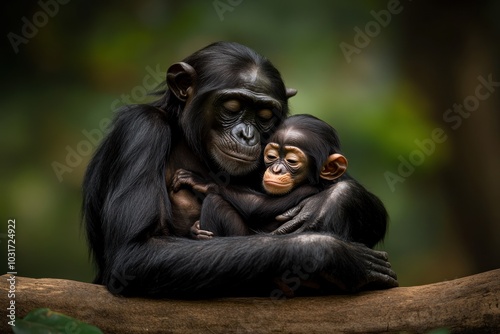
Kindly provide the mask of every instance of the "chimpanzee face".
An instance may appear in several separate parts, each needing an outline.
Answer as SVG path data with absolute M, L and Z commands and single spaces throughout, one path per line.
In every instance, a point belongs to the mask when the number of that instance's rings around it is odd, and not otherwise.
M 271 96 L 244 88 L 224 89 L 213 94 L 211 104 L 208 113 L 212 115 L 212 122 L 206 144 L 206 148 L 210 155 L 221 167 L 232 175 L 244 175 L 258 167 L 262 146 L 265 136 L 269 134 L 280 120 L 281 110 L 281 104 Z
M 266 166 L 262 185 L 266 192 L 276 195 L 286 194 L 296 187 L 305 183 L 316 185 L 323 179 L 327 182 L 331 182 L 342 176 L 347 168 L 347 160 L 342 154 L 338 153 L 338 139 L 333 128 L 326 123 L 310 115 L 297 115 L 286 118 L 270 139 L 264 150 L 264 162 Z
M 287 98 L 296 94 L 296 90 L 286 90 L 278 72 L 270 69 L 269 65 L 259 65 L 252 63 L 245 63 L 243 69 L 233 66 L 231 62 L 225 63 L 212 59 L 214 66 L 210 67 L 210 73 L 200 77 L 193 66 L 183 62 L 172 65 L 167 74 L 168 87 L 183 104 L 183 109 L 180 115 L 180 125 L 184 131 L 184 135 L 192 149 L 203 157 L 213 161 L 223 170 L 235 176 L 248 174 L 259 166 L 262 148 L 266 140 L 287 115 L 288 111 Z

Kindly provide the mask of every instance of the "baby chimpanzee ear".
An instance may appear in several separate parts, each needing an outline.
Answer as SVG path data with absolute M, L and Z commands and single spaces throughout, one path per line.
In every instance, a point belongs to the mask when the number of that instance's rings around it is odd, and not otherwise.
M 324 179 L 329 181 L 334 180 L 338 178 L 344 174 L 347 168 L 348 163 L 346 158 L 342 155 L 336 153 L 329 156 L 324 164 L 320 173 L 320 177 Z

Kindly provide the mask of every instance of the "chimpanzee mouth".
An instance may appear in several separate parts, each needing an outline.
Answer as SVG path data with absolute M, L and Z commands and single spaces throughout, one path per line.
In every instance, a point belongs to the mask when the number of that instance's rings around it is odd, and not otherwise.
M 293 187 L 293 185 L 289 183 L 281 183 L 267 180 L 263 180 L 263 181 L 262 185 L 266 192 L 267 192 L 274 195 L 283 195 L 289 193 Z
M 260 154 L 260 146 L 256 145 L 254 149 L 252 146 L 252 150 L 247 153 L 249 154 L 242 154 L 242 152 L 236 152 L 232 150 L 226 148 L 225 150 L 221 148 L 217 145 L 214 145 L 214 146 L 218 152 L 227 157 L 233 160 L 249 164 L 253 164 L 257 162 Z
M 282 183 L 266 180 L 263 181 L 263 186 L 272 188 L 276 190 L 288 190 L 292 188 L 292 185 L 289 183 Z

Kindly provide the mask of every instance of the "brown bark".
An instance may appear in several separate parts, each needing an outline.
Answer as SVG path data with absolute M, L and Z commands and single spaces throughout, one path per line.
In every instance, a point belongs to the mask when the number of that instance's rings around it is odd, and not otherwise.
M 158 300 L 116 297 L 109 293 L 103 286 L 61 279 L 37 279 L 16 277 L 16 316 L 22 318 L 31 310 L 42 307 L 71 316 L 99 327 L 106 333 L 183 333 L 192 332 L 215 333 L 266 333 L 270 332 L 283 333 L 388 333 L 397 332 L 424 333 L 436 328 L 448 328 L 453 333 L 500 333 L 500 269 L 445 282 L 421 286 L 396 288 L 390 290 L 365 292 L 353 295 L 314 297 L 303 297 L 285 300 L 272 300 L 268 298 L 231 298 L 191 301 L 162 299 Z M 8 275 L 3 275 L 0 287 L 0 304 L 4 310 L 8 302 Z M 10 332 L 5 315 L 0 322 L 0 333 Z

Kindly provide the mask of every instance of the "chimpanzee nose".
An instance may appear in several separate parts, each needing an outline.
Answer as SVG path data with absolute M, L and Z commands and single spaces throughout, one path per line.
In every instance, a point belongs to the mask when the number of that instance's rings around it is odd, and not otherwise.
M 272 171 L 273 173 L 278 175 L 280 174 L 284 174 L 285 170 L 283 165 L 280 163 L 275 163 L 272 167 Z
M 236 140 L 242 144 L 244 144 L 250 146 L 256 145 L 258 142 L 258 138 L 257 138 L 255 129 L 253 125 L 240 123 L 232 129 L 231 133 Z

